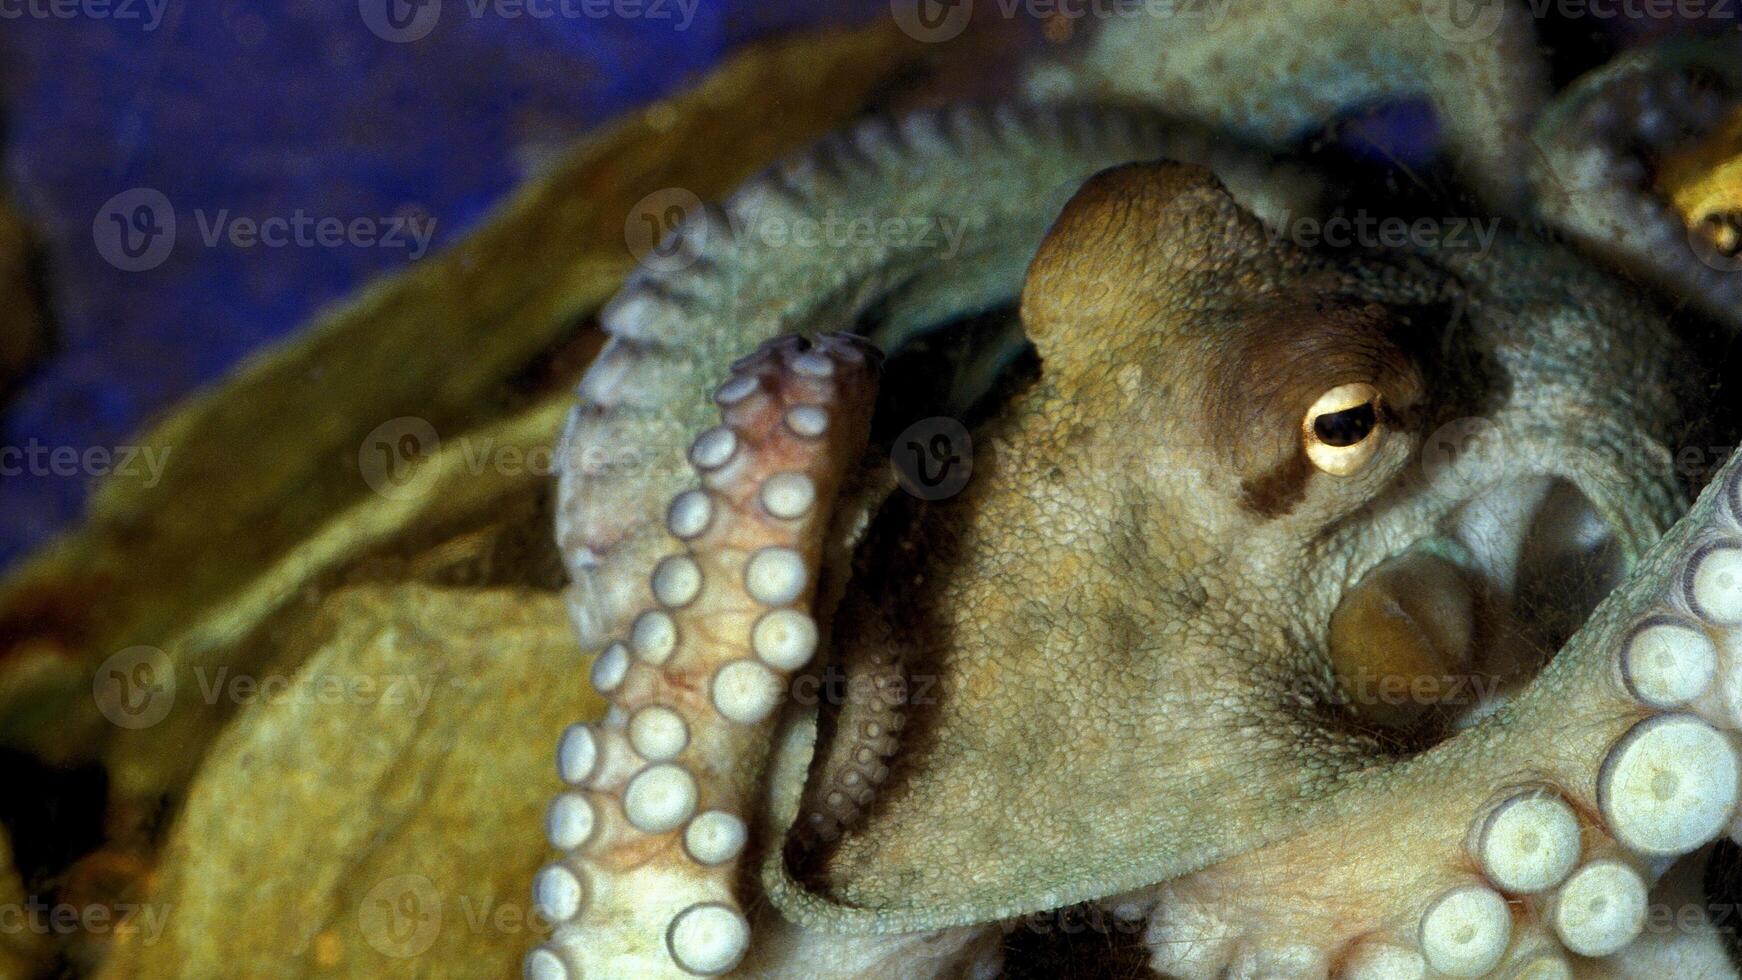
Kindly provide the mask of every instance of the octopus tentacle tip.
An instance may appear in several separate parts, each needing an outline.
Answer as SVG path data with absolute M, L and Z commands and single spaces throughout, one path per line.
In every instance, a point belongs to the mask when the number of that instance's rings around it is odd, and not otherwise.
M 1648 901 L 1647 885 L 1640 873 L 1628 864 L 1616 859 L 1602 859 L 1586 864 L 1575 871 L 1557 892 L 1547 914 L 1547 918 L 1555 933 L 1570 952 L 1589 957 L 1607 956 L 1620 951 L 1638 937 L 1644 926 Z
M 651 580 L 651 587 L 656 601 L 669 609 L 681 608 L 690 604 L 700 595 L 703 584 L 703 575 L 697 562 L 687 555 L 673 555 L 661 560 L 656 567 Z
M 646 610 L 636 618 L 631 628 L 629 647 L 638 658 L 652 666 L 663 666 L 671 657 L 678 647 L 678 626 L 671 614 L 663 610 Z
M 1697 550 L 1687 565 L 1683 578 L 1686 601 L 1694 613 L 1707 622 L 1722 626 L 1742 626 L 1742 546 L 1714 542 Z
M 583 723 L 576 723 L 568 727 L 560 738 L 557 755 L 557 767 L 560 778 L 569 785 L 579 785 L 585 782 L 596 772 L 601 755 L 596 734 L 591 726 Z
M 741 852 L 747 840 L 748 832 L 744 823 L 738 816 L 719 810 L 709 810 L 698 815 L 686 826 L 683 839 L 686 852 L 695 861 L 704 865 L 718 865 L 735 859 Z
M 749 924 L 737 910 L 720 903 L 701 903 L 685 909 L 673 918 L 667 934 L 667 943 L 672 959 L 684 970 L 699 976 L 716 976 L 730 971 L 741 961 L 749 949 L 750 935 Z
M 1716 676 L 1718 663 L 1717 649 L 1705 632 L 1693 625 L 1665 617 L 1659 617 L 1637 629 L 1624 646 L 1620 661 L 1623 683 L 1628 692 L 1642 704 L 1661 710 L 1679 707 L 1704 695 Z
M 623 795 L 624 815 L 633 828 L 649 834 L 661 834 L 682 826 L 694 812 L 698 798 L 698 786 L 694 776 L 683 766 L 672 763 L 656 763 L 648 766 L 631 778 Z
M 712 703 L 721 716 L 741 724 L 755 724 L 767 718 L 779 704 L 783 689 L 779 677 L 766 666 L 756 660 L 740 660 L 726 664 L 716 673 L 711 686 Z
M 773 609 L 763 614 L 753 626 L 751 643 L 753 651 L 762 661 L 779 670 L 790 671 L 796 670 L 808 663 L 817 649 L 819 638 L 816 622 L 811 616 L 794 609 Z
M 809 583 L 805 559 L 796 551 L 786 546 L 769 546 L 761 549 L 751 556 L 745 571 L 745 588 L 755 600 L 767 606 L 784 606 L 793 602 L 801 595 Z
M 1497 886 L 1511 893 L 1527 894 L 1543 891 L 1561 882 L 1578 861 L 1581 849 L 1581 829 L 1574 811 L 1562 798 L 1541 791 L 1528 791 L 1507 798 L 1490 812 L 1477 831 L 1475 853 L 1486 877 Z
M 639 755 L 650 761 L 668 761 L 679 755 L 689 744 L 689 727 L 678 712 L 664 705 L 646 705 L 636 710 L 629 718 L 628 733 L 631 745 Z
M 1441 974 L 1454 977 L 1477 977 L 1488 973 L 1499 964 L 1511 941 L 1512 919 L 1506 900 L 1491 888 L 1473 883 L 1453 888 L 1439 896 L 1422 916 L 1419 933 L 1420 948 L 1428 965 Z
M 547 837 L 553 848 L 564 851 L 572 851 L 583 847 L 591 840 L 598 825 L 597 813 L 591 801 L 581 792 L 565 792 L 555 798 L 547 812 L 546 823 Z
M 1625 846 L 1647 855 L 1677 855 L 1687 853 L 1716 838 L 1728 825 L 1736 808 L 1741 767 L 1734 741 L 1693 715 L 1660 715 L 1638 723 L 1612 747 L 1603 760 L 1598 777 L 1598 801 L 1609 828 Z

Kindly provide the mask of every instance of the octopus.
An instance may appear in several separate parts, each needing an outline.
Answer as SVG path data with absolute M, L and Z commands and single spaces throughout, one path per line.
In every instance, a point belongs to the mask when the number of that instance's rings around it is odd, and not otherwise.
M 1738 327 L 1742 60 L 1734 41 L 1647 45 L 1553 95 L 1523 8 L 1491 3 L 1469 24 L 1432 2 L 1235 3 L 1211 31 L 1185 17 L 1115 19 L 1075 56 L 1026 65 L 1024 98 L 868 118 L 691 214 L 630 279 L 601 318 L 612 339 L 585 376 L 562 439 L 556 538 L 572 581 L 566 602 L 608 712 L 555 733 L 558 791 L 543 828 L 555 855 L 531 885 L 555 931 L 525 959 L 527 977 L 996 977 L 1012 927 L 1084 908 L 1138 937 L 1150 970 L 1182 978 L 1736 976 L 1711 929 L 1647 931 L 1647 908 L 1693 887 L 1715 840 L 1742 835 L 1742 469 L 1723 466 L 1691 506 L 1669 449 L 1702 398 L 1680 324 Z M 1301 215 L 1349 215 L 1354 196 L 1297 152 L 1300 134 L 1356 104 L 1401 95 L 1425 97 L 1439 114 L 1451 168 L 1504 233 L 1479 250 L 1440 240 L 1329 249 L 1279 231 Z M 866 240 L 799 249 L 755 232 L 830 212 L 965 228 L 958 251 Z

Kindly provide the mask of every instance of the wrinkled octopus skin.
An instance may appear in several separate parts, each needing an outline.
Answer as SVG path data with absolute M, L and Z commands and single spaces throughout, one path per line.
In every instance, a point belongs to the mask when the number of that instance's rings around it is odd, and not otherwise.
M 997 976 L 1005 924 L 1030 914 L 1093 902 L 1138 928 L 1155 971 L 1177 977 L 1735 976 L 1709 932 L 1647 933 L 1646 904 L 1680 893 L 1703 847 L 1738 830 L 1742 704 L 1742 470 L 1728 464 L 1687 511 L 1669 451 L 1689 371 L 1658 304 L 1579 253 L 1519 229 L 1483 252 L 1320 253 L 1270 233 L 1264 219 L 1320 200 L 1313 177 L 1276 156 L 1260 126 L 1160 120 L 1138 109 L 1001 105 L 870 120 L 769 171 L 683 225 L 669 253 L 639 269 L 601 318 L 612 340 L 585 378 L 563 439 L 556 536 L 574 582 L 567 600 L 608 714 L 562 732 L 546 833 L 557 854 L 532 885 L 554 933 L 525 960 L 530 978 Z M 922 501 L 889 489 L 887 446 L 870 444 L 884 371 L 929 330 L 1019 297 L 1021 323 L 975 350 L 957 413 L 997 386 L 1001 397 L 975 433 L 972 478 L 955 497 Z M 962 254 L 861 242 L 820 249 L 777 249 L 742 228 L 826 209 L 965 222 Z M 1531 633 L 1525 593 L 1545 562 L 1590 603 L 1565 633 Z M 1486 681 L 1479 697 L 1438 687 L 1400 716 L 1372 685 Z M 826 708 L 802 694 L 827 669 L 865 680 Z M 1039 369 L 1003 371 L 1027 339 Z M 1474 426 L 1481 451 L 1446 450 Z

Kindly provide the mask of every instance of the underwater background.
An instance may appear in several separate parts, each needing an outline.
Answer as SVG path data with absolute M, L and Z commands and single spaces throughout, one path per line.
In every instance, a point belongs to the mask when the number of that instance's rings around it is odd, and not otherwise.
M 0 445 L 35 452 L 39 464 L 0 481 L 0 569 L 78 517 L 92 477 L 84 468 L 55 465 L 54 448 L 120 447 L 177 398 L 217 379 L 247 354 L 294 331 L 373 276 L 391 274 L 460 239 L 508 192 L 562 148 L 613 116 L 675 91 L 743 43 L 801 28 L 864 23 L 888 10 L 879 0 L 631 0 L 573 5 L 576 16 L 558 16 L 557 0 L 424 0 L 120 0 L 76 3 L 12 0 L 0 9 L 0 135 L 4 149 L 4 189 L 35 241 L 34 263 L 53 346 L 33 364 L 0 413 Z M 177 218 L 165 254 L 142 256 L 149 268 L 123 269 L 98 248 L 143 203 Z M 300 218 L 305 245 L 290 237 L 277 246 L 232 235 L 238 221 Z M 320 219 L 364 220 L 379 233 L 329 245 L 318 239 Z M 392 29 L 390 4 L 406 17 L 406 30 Z

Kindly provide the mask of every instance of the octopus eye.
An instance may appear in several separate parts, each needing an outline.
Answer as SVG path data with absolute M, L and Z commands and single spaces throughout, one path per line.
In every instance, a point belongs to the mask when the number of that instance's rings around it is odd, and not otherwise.
M 1320 471 L 1339 476 L 1353 474 L 1369 461 L 1377 450 L 1382 437 L 1380 392 L 1367 382 L 1338 385 L 1321 395 L 1308 410 L 1302 423 L 1307 456 Z

